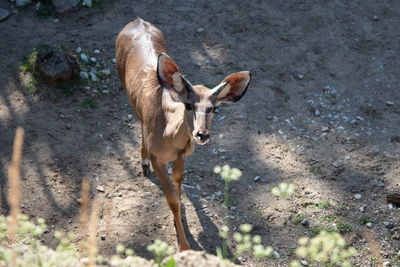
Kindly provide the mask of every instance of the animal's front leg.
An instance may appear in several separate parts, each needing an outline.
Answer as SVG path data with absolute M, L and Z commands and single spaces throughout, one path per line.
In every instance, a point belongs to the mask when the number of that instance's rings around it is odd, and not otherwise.
M 176 189 L 172 181 L 169 176 L 167 168 L 165 164 L 162 164 L 157 161 L 156 157 L 150 155 L 150 158 L 153 169 L 161 184 L 164 190 L 166 196 L 167 202 L 174 216 L 175 223 L 178 235 L 180 242 L 180 249 L 181 251 L 190 249 L 190 246 L 186 238 L 183 227 L 181 213 L 181 207 L 180 198 Z

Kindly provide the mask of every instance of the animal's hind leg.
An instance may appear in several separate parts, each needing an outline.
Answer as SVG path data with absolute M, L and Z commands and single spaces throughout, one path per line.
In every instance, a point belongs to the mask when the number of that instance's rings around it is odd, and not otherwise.
M 146 177 L 150 175 L 150 161 L 148 155 L 147 145 L 145 140 L 146 134 L 145 136 L 145 131 L 143 127 L 143 125 L 141 122 L 142 141 L 141 148 L 141 153 L 142 161 L 141 166 L 142 164 L 143 175 Z

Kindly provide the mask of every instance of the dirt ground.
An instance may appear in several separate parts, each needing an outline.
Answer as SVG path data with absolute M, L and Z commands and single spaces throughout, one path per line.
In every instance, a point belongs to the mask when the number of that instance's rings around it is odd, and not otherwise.
M 240 180 L 232 183 L 231 194 L 230 228 L 235 229 L 245 221 L 254 225 L 253 234 L 261 234 L 264 245 L 271 245 L 279 254 L 279 258 L 259 262 L 247 256 L 241 257 L 240 263 L 250 266 L 285 266 L 295 258 L 293 250 L 299 237 L 312 234 L 318 227 L 344 225 L 350 231 L 342 233 L 346 241 L 357 249 L 358 255 L 354 260 L 355 266 L 380 266 L 387 261 L 399 267 L 400 233 L 400 208 L 386 203 L 385 191 L 400 187 L 399 171 L 400 147 L 400 63 L 400 2 L 366 0 L 334 1 L 144 1 L 114 0 L 92 9 L 83 8 L 59 18 L 35 16 L 35 5 L 17 9 L 7 20 L 0 22 L 0 177 L 2 189 L 3 213 L 5 212 L 6 177 L 12 150 L 12 140 L 17 126 L 24 126 L 26 133 L 22 168 L 23 176 L 21 210 L 32 218 L 44 217 L 50 226 L 43 238 L 44 243 L 55 247 L 54 230 L 78 231 L 80 186 L 83 177 L 90 178 L 92 199 L 101 205 L 98 241 L 100 252 L 107 255 L 114 254 L 116 243 L 122 243 L 144 257 L 151 257 L 145 247 L 158 238 L 178 249 L 173 219 L 156 177 L 143 178 L 140 163 L 140 123 L 130 107 L 112 61 L 115 56 L 114 41 L 123 26 L 138 16 L 156 25 L 166 36 L 169 52 L 192 83 L 215 85 L 232 72 L 250 70 L 253 77 L 248 91 L 240 102 L 221 108 L 214 118 L 212 129 L 212 141 L 206 146 L 197 146 L 194 154 L 186 160 L 183 196 L 189 241 L 194 250 L 205 250 L 213 255 L 220 244 L 218 234 L 223 218 L 223 180 L 209 171 L 217 164 L 227 164 L 241 169 L 244 173 Z M 85 51 L 101 50 L 96 56 L 112 73 L 101 82 L 101 90 L 87 88 L 68 94 L 58 89 L 28 93 L 24 86 L 24 77 L 19 70 L 21 59 L 40 44 L 62 45 L 72 52 L 79 46 Z M 269 190 L 280 182 L 291 182 L 298 188 L 288 200 L 277 199 Z M 96 105 L 92 108 L 82 104 L 86 97 L 95 98 Z M 9 1 L 1 0 L 0 8 L 12 9 Z M 309 224 L 299 222 L 304 216 Z M 368 226 L 364 225 L 366 220 L 373 222 Z

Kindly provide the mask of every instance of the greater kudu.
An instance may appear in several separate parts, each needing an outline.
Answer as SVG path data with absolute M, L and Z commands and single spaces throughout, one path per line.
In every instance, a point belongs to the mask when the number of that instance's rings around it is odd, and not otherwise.
M 141 122 L 142 138 L 141 150 L 143 173 L 148 174 L 150 163 L 164 190 L 168 204 L 174 216 L 175 223 L 180 242 L 180 249 L 185 250 L 190 248 L 183 229 L 181 217 L 181 184 L 183 175 L 185 158 L 194 152 L 194 142 L 204 146 L 209 140 L 210 136 L 209 129 L 215 108 L 221 103 L 230 103 L 238 101 L 246 92 L 250 79 L 250 73 L 246 71 L 235 73 L 228 76 L 218 85 L 211 89 L 203 85 L 192 85 L 182 74 L 178 66 L 167 54 L 166 42 L 160 30 L 150 23 L 139 18 L 123 27 L 116 40 L 116 67 L 121 81 L 124 86 L 131 105 Z M 167 166 L 168 162 L 173 162 L 172 175 L 173 181 L 169 176 Z

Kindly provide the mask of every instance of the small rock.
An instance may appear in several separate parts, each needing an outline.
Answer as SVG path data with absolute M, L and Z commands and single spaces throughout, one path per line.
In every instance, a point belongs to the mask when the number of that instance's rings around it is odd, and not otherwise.
M 336 168 L 339 168 L 343 166 L 343 162 L 340 160 L 333 162 L 331 165 Z
M 372 228 L 373 224 L 370 222 L 369 222 L 365 225 L 369 228 Z
M 389 221 L 387 221 L 383 222 L 383 223 L 387 229 L 391 229 L 395 226 L 394 225 L 393 223 Z
M 116 58 L 113 58 L 112 61 L 112 63 L 116 64 Z
M 94 74 L 96 73 L 90 72 L 91 79 L 94 83 L 95 82 L 99 81 L 99 78 Z
M 205 30 L 205 29 L 201 27 L 197 29 L 196 28 L 196 33 L 200 33 L 199 34 L 204 32 Z
M 88 58 L 87 58 L 86 54 L 82 53 L 81 52 L 80 57 L 84 62 L 88 62 Z
M 258 182 L 260 180 L 260 176 L 255 176 L 257 177 L 254 177 L 253 181 L 256 182 Z
M 321 129 L 322 132 L 328 132 L 329 131 L 329 127 L 323 126 Z
M 394 102 L 388 101 L 386 103 L 387 106 L 394 106 L 395 105 Z
M 274 249 L 273 254 L 275 259 L 279 259 L 280 258 L 280 254 L 276 251 Z
M 95 57 L 90 57 L 90 61 L 94 63 L 98 61 L 97 60 Z
M 96 49 L 92 52 L 95 54 L 99 54 L 100 52 L 100 50 Z
M 80 77 L 84 79 L 88 79 L 89 77 L 88 73 L 86 72 L 81 71 L 80 73 Z
M 134 116 L 132 114 L 128 114 L 126 119 L 127 121 L 131 121 L 132 120 Z
M 102 241 L 106 240 L 106 236 L 105 235 L 101 235 L 101 240 L 104 240 Z
M 108 75 L 106 76 L 110 75 L 110 71 L 111 73 L 110 69 L 104 69 L 98 72 L 104 75 Z
M 304 79 L 304 75 L 302 74 L 297 74 L 296 78 L 297 76 L 297 79 L 302 80 Z
M 89 8 L 92 7 L 92 0 L 83 0 L 82 2 L 82 6 L 89 7 Z
M 382 267 L 390 267 L 391 266 L 389 261 L 385 261 L 384 263 L 383 261 Z
M 390 210 L 394 208 L 393 204 L 391 203 L 389 203 L 388 207 Z
M 364 121 L 364 119 L 360 116 L 356 116 L 356 119 L 360 121 Z
M 68 80 L 72 79 L 73 75 L 79 72 L 79 66 L 75 58 L 71 55 L 59 47 L 55 46 L 44 45 L 38 50 L 35 61 L 35 69 L 43 80 L 49 83 L 52 83 L 59 80 Z
M 304 260 L 301 260 L 300 263 L 302 266 L 308 266 L 308 262 Z
M 58 23 L 59 22 L 59 18 L 57 18 L 53 20 L 54 23 Z
M 32 0 L 16 0 L 16 2 L 15 2 L 17 7 L 21 7 L 31 4 Z
M 230 209 L 232 211 L 236 211 L 237 209 L 237 207 L 235 206 L 231 206 Z
M 81 47 L 77 47 L 75 51 L 76 53 L 80 53 L 82 51 Z
M 351 126 L 355 126 L 359 123 L 358 122 L 356 119 L 353 119 L 349 122 L 353 125 Z
M 70 12 L 78 8 L 78 7 L 80 0 L 51 0 L 51 2 L 55 9 L 57 13 L 62 14 Z
M 360 194 L 356 194 L 354 195 L 355 199 L 357 199 L 358 200 L 362 198 L 362 195 Z
M 364 213 L 366 209 L 366 206 L 364 205 L 360 207 L 359 210 Z
M 0 8 L 0 21 L 3 21 L 9 17 L 10 13 L 8 10 Z
M 321 113 L 320 112 L 318 109 L 315 109 L 314 114 L 314 116 L 320 116 Z
M 375 15 L 371 18 L 375 21 L 378 21 L 379 19 L 380 18 L 376 15 Z
M 101 192 L 105 192 L 105 190 L 103 186 L 99 185 L 96 187 L 97 192 L 98 191 Z
M 307 218 L 304 218 L 301 222 L 302 225 L 306 227 L 310 226 L 309 225 L 309 222 Z
M 71 125 L 72 124 L 67 124 L 66 127 L 67 130 L 70 130 L 72 128 Z

